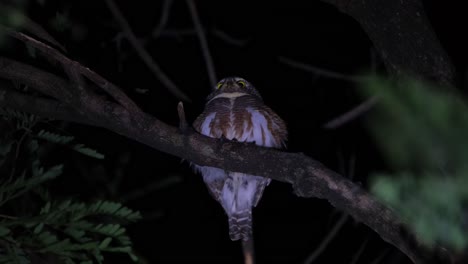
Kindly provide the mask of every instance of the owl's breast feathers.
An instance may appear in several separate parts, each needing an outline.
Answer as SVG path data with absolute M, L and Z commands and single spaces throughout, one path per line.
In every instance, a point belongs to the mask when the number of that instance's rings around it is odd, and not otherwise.
M 260 100 L 253 96 L 236 92 L 221 94 L 212 98 L 207 104 L 204 111 L 194 122 L 194 128 L 200 133 L 213 138 L 219 138 L 223 137 L 229 140 L 236 140 L 240 142 L 253 142 L 260 146 L 282 148 L 288 134 L 283 120 Z M 232 240 L 242 239 L 246 240 L 251 236 L 252 220 L 251 210 L 259 201 L 265 187 L 272 181 L 267 178 L 235 172 L 229 172 L 218 168 L 193 165 L 196 170 L 200 171 L 207 186 L 213 196 L 223 207 L 229 218 L 229 232 Z
M 240 142 L 254 142 L 260 146 L 272 147 L 279 148 L 283 147 L 287 138 L 287 131 L 285 123 L 280 117 L 261 101 L 252 96 L 248 95 L 236 93 L 236 97 L 227 95 L 214 98 L 208 102 L 203 113 L 196 119 L 193 125 L 198 132 L 209 137 L 218 138 L 224 137 L 230 140 L 236 140 Z

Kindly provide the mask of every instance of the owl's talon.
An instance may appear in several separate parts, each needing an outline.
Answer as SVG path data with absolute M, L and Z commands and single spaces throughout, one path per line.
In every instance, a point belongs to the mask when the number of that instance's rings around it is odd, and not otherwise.
M 232 140 L 227 139 L 223 134 L 219 139 L 222 143 L 226 143 L 232 141 L 238 141 L 234 139 Z

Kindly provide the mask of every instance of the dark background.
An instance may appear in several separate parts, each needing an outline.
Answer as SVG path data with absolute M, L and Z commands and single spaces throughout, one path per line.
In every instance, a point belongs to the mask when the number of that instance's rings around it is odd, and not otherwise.
M 357 22 L 330 5 L 317 1 L 305 1 L 292 4 L 276 1 L 195 1 L 204 27 L 218 79 L 232 75 L 243 77 L 255 85 L 268 105 L 286 121 L 289 129 L 288 151 L 305 153 L 364 186 L 368 186 L 370 174 L 387 169 L 365 126 L 365 116 L 334 130 L 322 128 L 326 122 L 352 108 L 364 100 L 359 94 L 357 83 L 334 79 L 290 67 L 278 59 L 282 56 L 349 76 L 355 76 L 371 71 L 384 73 L 384 68 L 370 41 Z M 51 184 L 57 198 L 70 196 L 83 200 L 102 198 L 124 201 L 129 207 L 140 210 L 145 219 L 128 227 L 137 253 L 149 263 L 199 262 L 226 263 L 242 263 L 241 243 L 229 241 L 226 217 L 222 209 L 210 196 L 200 177 L 190 170 L 188 163 L 105 130 L 81 125 L 55 123 L 45 128 L 52 131 L 73 135 L 82 142 L 106 155 L 105 161 L 97 161 L 59 148 L 47 162 L 65 161 L 65 174 Z M 47 1 L 26 1 L 24 8 L 29 16 L 49 31 L 67 50 L 68 56 L 92 69 L 118 85 L 147 112 L 172 125 L 178 125 L 176 106 L 179 100 L 166 90 L 123 37 L 121 30 L 103 1 Z M 151 33 L 158 24 L 161 16 L 162 1 L 116 1 L 128 22 L 147 50 L 166 73 L 191 99 L 193 103 L 185 103 L 187 118 L 191 123 L 203 109 L 204 99 L 211 91 L 204 59 L 185 0 L 173 1 L 168 22 L 158 38 L 151 37 Z M 258 263 L 301 263 L 319 246 L 342 215 L 323 200 L 297 198 L 288 184 L 272 182 L 254 213 L 254 233 Z M 410 263 L 406 258 L 367 227 L 349 219 L 314 263 Z M 456 67 L 458 87 L 466 87 L 468 42 L 465 38 L 468 22 L 461 1 L 424 1 L 427 14 L 437 35 Z M 241 45 L 231 43 L 219 37 L 216 31 L 221 31 L 238 40 Z M 11 47 L 22 47 L 13 41 L 7 50 L 12 57 L 25 57 L 20 50 L 12 51 Z M 129 258 L 114 258 L 110 263 L 127 263 Z M 67 21 L 60 27 L 59 19 Z

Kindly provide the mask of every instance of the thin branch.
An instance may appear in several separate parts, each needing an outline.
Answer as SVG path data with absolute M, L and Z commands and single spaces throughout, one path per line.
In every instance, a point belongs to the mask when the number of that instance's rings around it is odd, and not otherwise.
M 328 232 L 327 236 L 323 239 L 319 246 L 308 256 L 304 262 L 304 264 L 310 264 L 314 262 L 320 254 L 324 251 L 332 240 L 348 219 L 348 215 L 347 214 L 343 214 L 335 224 L 332 229 Z
M 239 47 L 242 47 L 246 45 L 248 41 L 249 40 L 240 39 L 236 38 L 221 30 L 216 28 L 213 28 L 212 31 L 213 35 L 224 41 L 229 44 Z
M 157 63 L 153 60 L 151 56 L 143 47 L 137 38 L 134 34 L 128 23 L 125 19 L 123 15 L 113 0 L 106 0 L 107 5 L 114 17 L 120 25 L 122 29 L 124 34 L 139 56 L 152 72 L 171 93 L 178 98 L 187 102 L 191 102 L 189 98 L 183 91 L 179 89 L 171 79 L 165 74 Z
M 323 125 L 323 128 L 328 129 L 335 129 L 355 119 L 371 109 L 378 101 L 378 97 L 377 96 L 373 96 L 368 99 L 357 106 L 344 113 L 339 116 L 334 118 Z
M 362 82 L 368 79 L 364 76 L 351 76 L 324 69 L 314 66 L 293 60 L 292 59 L 281 56 L 278 57 L 278 58 L 280 62 L 292 67 L 295 68 L 305 71 L 310 72 L 319 76 L 322 76 L 328 78 L 336 79 L 353 82 Z
M 353 256 L 349 264 L 354 264 L 358 263 L 358 261 L 362 254 L 366 248 L 369 241 L 369 238 L 367 238 L 360 246 L 359 248 Z
M 78 71 L 104 90 L 108 94 L 128 110 L 131 111 L 141 111 L 139 107 L 120 89 L 115 85 L 105 79 L 98 74 L 93 71 L 70 59 L 54 48 L 44 43 L 22 33 L 6 29 L 6 32 L 11 36 L 30 45 L 44 53 L 44 54 L 53 59 L 59 62 L 65 67 L 76 67 Z
M 389 253 L 390 249 L 386 249 L 378 255 L 372 262 L 369 263 L 371 264 L 377 264 L 381 262 L 387 255 Z
M 217 82 L 216 73 L 212 57 L 209 50 L 208 45 L 204 31 L 199 18 L 194 0 L 186 0 L 194 25 L 200 45 L 202 52 L 206 65 L 211 87 L 215 87 Z
M 164 0 L 162 4 L 162 9 L 159 22 L 152 32 L 152 34 L 151 34 L 153 38 L 158 38 L 163 30 L 166 26 L 169 18 L 170 12 L 173 2 L 173 0 Z

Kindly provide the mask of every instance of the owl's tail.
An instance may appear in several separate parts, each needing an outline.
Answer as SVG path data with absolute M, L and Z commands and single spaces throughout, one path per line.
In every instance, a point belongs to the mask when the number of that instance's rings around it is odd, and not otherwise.
M 251 209 L 247 210 L 244 210 L 233 214 L 229 216 L 229 232 L 231 240 L 237 240 L 242 239 L 242 245 L 244 256 L 244 264 L 255 264 L 254 257 L 254 251 L 252 231 L 252 213 Z
M 235 241 L 241 239 L 245 241 L 252 238 L 252 212 L 250 207 L 248 210 L 243 210 L 239 212 L 235 212 L 229 216 L 229 233 L 231 240 Z

